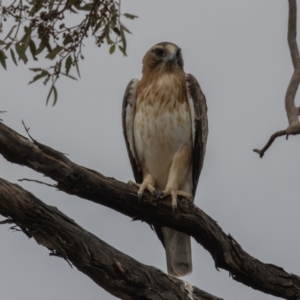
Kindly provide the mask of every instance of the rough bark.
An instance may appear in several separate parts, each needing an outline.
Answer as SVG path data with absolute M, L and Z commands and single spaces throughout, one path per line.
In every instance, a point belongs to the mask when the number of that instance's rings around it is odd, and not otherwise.
M 51 178 L 57 182 L 57 188 L 67 193 L 81 197 L 111 208 L 119 212 L 138 220 L 142 220 L 150 224 L 161 226 L 167 226 L 190 235 L 208 251 L 214 259 L 216 268 L 221 268 L 229 271 L 233 279 L 253 288 L 269 294 L 287 299 L 300 299 L 300 277 L 286 272 L 281 268 L 270 264 L 265 264 L 246 253 L 236 241 L 229 235 L 225 234 L 215 221 L 192 203 L 185 200 L 179 201 L 178 209 L 172 214 L 171 201 L 168 199 L 158 202 L 147 192 L 139 204 L 137 200 L 137 189 L 112 178 L 108 178 L 97 172 L 80 166 L 74 163 L 58 151 L 34 141 L 32 142 L 6 126 L 0 122 L 0 152 L 8 161 L 26 166 Z
M 37 243 L 46 247 L 51 251 L 52 255 L 60 256 L 71 262 L 77 269 L 85 274 L 110 293 L 122 299 L 130 300 L 135 299 L 141 299 L 166 300 L 177 299 L 220 300 L 220 299 L 203 291 L 198 288 L 176 278 L 167 275 L 161 271 L 153 267 L 145 265 L 115 249 L 78 225 L 56 208 L 45 204 L 33 195 L 17 185 L 9 182 L 0 178 L 0 214 L 9 218 L 9 222 L 13 222 L 18 225 L 27 236 L 35 239 Z

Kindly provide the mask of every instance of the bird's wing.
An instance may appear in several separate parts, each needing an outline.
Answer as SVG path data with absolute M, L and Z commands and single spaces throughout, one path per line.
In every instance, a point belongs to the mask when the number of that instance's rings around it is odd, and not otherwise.
M 143 179 L 143 175 L 137 158 L 134 141 L 133 130 L 135 111 L 137 91 L 139 83 L 139 79 L 132 79 L 129 83 L 125 91 L 122 108 L 122 120 L 123 132 L 125 140 L 127 150 L 133 172 L 135 179 L 137 183 L 142 183 Z M 155 230 L 159 238 L 164 245 L 163 239 L 164 240 L 161 230 L 161 227 L 156 226 L 152 224 L 149 224 L 151 228 Z
M 204 95 L 198 82 L 194 76 L 190 74 L 186 74 L 186 79 L 188 98 L 189 105 L 191 114 L 191 118 L 193 126 L 192 129 L 193 142 L 192 163 L 192 176 L 193 184 L 192 193 L 194 197 L 195 195 L 197 186 L 200 175 L 202 168 L 205 154 L 208 132 L 208 127 L 207 108 L 205 95 Z
M 122 111 L 122 120 L 123 132 L 127 149 L 128 154 L 133 172 L 135 179 L 137 183 L 142 183 L 143 179 L 143 175 L 137 158 L 134 142 L 133 128 L 134 122 L 136 99 L 137 91 L 139 83 L 139 79 L 132 79 L 127 86 L 124 96 L 123 100 Z

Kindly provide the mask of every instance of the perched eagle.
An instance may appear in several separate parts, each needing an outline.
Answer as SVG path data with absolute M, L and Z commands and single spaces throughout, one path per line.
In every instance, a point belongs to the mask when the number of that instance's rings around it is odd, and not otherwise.
M 146 189 L 160 198 L 170 195 L 173 209 L 177 208 L 177 197 L 181 196 L 192 200 L 195 196 L 197 186 L 204 159 L 208 132 L 207 108 L 205 97 L 197 81 L 193 75 L 184 73 L 183 62 L 180 48 L 172 43 L 164 42 L 155 45 L 146 53 L 143 59 L 142 80 L 131 79 L 124 94 L 122 119 L 124 135 L 128 153 L 135 179 L 138 187 L 138 194 L 139 200 Z M 168 273 L 174 276 L 183 276 L 192 272 L 191 246 L 190 236 L 166 227 L 156 228 L 156 232 L 166 250 L 167 265 Z

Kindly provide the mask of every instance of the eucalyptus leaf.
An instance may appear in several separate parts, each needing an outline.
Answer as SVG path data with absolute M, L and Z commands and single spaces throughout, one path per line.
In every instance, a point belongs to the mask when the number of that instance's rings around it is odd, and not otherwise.
M 12 59 L 16 66 L 18 66 L 16 59 L 15 54 L 12 48 L 10 48 L 10 52 Z
M 49 1 L 48 10 L 51 12 L 53 9 L 53 7 L 55 0 L 51 0 Z
M 56 46 L 51 52 L 50 51 L 46 57 L 47 58 L 51 59 L 52 61 L 56 56 L 56 55 L 64 49 L 62 46 Z
M 30 84 L 50 74 L 46 71 L 44 70 L 39 74 L 38 74 L 35 76 L 34 77 L 28 84 Z
M 138 16 L 127 13 L 126 13 L 124 14 L 123 14 L 126 18 L 133 19 L 138 18 Z
M 29 13 L 29 17 L 30 15 L 31 17 L 35 15 L 39 10 L 43 8 L 44 1 L 42 0 L 34 0 L 36 1 L 32 1 L 33 6 Z
M 56 104 L 58 96 L 57 90 L 55 86 L 53 84 L 53 88 L 54 98 L 52 106 L 54 106 Z
M 47 96 L 46 103 L 47 106 L 49 101 L 51 95 L 53 91 L 53 86 L 55 85 L 52 85 Z
M 17 43 L 15 46 L 16 51 L 19 57 L 19 60 L 24 60 L 22 61 L 26 64 L 28 61 L 27 57 L 24 50 L 24 44 L 20 43 Z
M 37 50 L 36 48 L 35 55 L 39 55 L 45 48 L 45 43 L 44 45 L 43 39 L 40 43 L 39 47 L 38 48 Z
M 81 7 L 79 7 L 79 10 L 87 11 L 91 11 L 93 7 L 93 3 L 89 3 Z
M 115 44 L 111 46 L 109 50 L 109 53 L 112 54 L 114 53 L 116 46 L 115 48 Z
M 126 57 L 126 45 L 127 47 L 126 38 L 124 32 L 124 28 L 121 24 L 120 29 L 121 39 L 123 46 L 124 52 L 123 52 Z
M 71 79 L 76 80 L 78 79 L 76 78 L 75 77 L 65 73 L 60 73 L 63 75 Z
M 4 41 L 8 38 L 9 38 L 13 31 L 17 26 L 18 25 L 14 25 L 10 30 L 4 39 Z
M 74 62 L 76 67 L 77 73 L 78 74 L 79 78 L 81 78 L 78 64 L 77 60 L 74 54 Z
M 66 75 L 68 75 L 72 64 L 72 59 L 71 55 L 69 55 L 66 60 L 65 63 L 65 69 Z
M 67 35 L 64 39 L 63 41 L 63 45 L 66 45 L 73 41 L 73 37 L 71 35 Z
M 3 50 L 0 50 L 0 62 L 4 69 L 6 70 L 6 60 L 7 58 Z
M 44 70 L 41 68 L 29 68 L 29 70 L 34 72 L 38 72 Z
M 30 51 L 34 60 L 37 60 L 36 55 L 37 50 L 35 44 L 33 40 L 30 40 L 29 45 Z

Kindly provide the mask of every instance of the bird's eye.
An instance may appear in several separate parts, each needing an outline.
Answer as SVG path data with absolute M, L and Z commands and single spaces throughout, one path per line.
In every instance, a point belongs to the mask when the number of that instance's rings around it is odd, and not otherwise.
M 177 57 L 180 57 L 181 55 L 181 50 L 178 50 L 176 54 L 177 54 Z
M 163 57 L 164 51 L 163 49 L 162 49 L 155 49 L 154 51 L 156 55 L 161 57 L 162 55 Z

